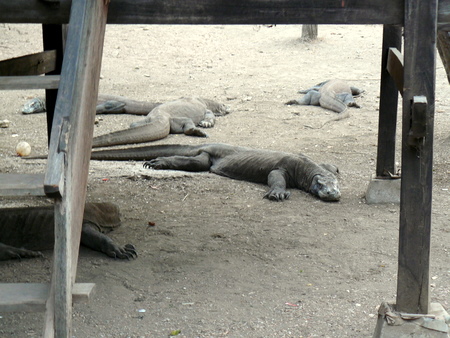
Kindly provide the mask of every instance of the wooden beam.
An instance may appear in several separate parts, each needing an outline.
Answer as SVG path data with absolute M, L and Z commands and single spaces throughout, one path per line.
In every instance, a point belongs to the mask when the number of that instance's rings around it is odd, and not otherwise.
M 34 283 L 0 283 L 0 313 L 7 312 L 41 312 L 45 311 L 45 305 L 49 295 L 50 288 L 50 284 Z M 74 302 L 87 302 L 91 296 L 95 286 L 95 283 L 78 283 L 73 285 L 72 294 L 72 298 Z
M 396 86 L 396 88 L 401 95 L 403 95 L 404 79 L 404 75 L 403 56 L 400 51 L 396 48 L 390 48 L 389 50 L 387 64 L 386 68 L 393 80 Z
M 378 136 L 376 178 L 387 178 L 396 173 L 395 158 L 395 149 L 396 131 L 397 117 L 398 93 L 393 78 L 389 75 L 387 65 L 389 62 L 389 52 L 393 47 L 401 49 L 402 38 L 401 33 L 402 30 L 400 26 L 385 25 L 383 28 L 383 35 L 382 58 L 380 89 L 379 115 Z
M 66 44 L 51 135 L 47 171 L 44 183 L 44 188 L 47 194 L 55 197 L 55 243 L 52 282 L 52 286 L 47 306 L 44 337 L 71 337 L 72 315 L 72 294 L 71 289 L 76 276 L 80 238 L 85 201 L 89 166 L 99 82 L 105 29 L 109 1 L 101 0 L 74 0 L 72 4 L 71 15 Z
M 53 89 L 58 88 L 60 79 L 60 75 L 53 75 L 51 76 L 0 76 L 0 90 L 15 90 L 38 89 Z
M 16 173 L 4 174 L 0 173 L 0 196 L 45 196 L 44 187 L 44 174 L 14 174 Z
M 312 1 L 296 0 L 256 0 L 246 1 L 198 0 L 116 0 L 111 3 L 108 19 L 108 23 L 121 24 L 375 24 L 404 25 L 404 0 L 347 0 L 341 1 L 319 0 Z M 63 0 L 56 2 L 33 0 L 17 0 L 13 1 L 1 1 L 0 6 L 0 22 L 9 23 L 24 23 L 67 24 L 69 20 L 71 0 Z M 450 0 L 440 0 L 438 20 L 440 30 L 450 31 Z
M 47 73 L 55 69 L 56 55 L 56 50 L 49 50 L 43 52 L 37 53 L 0 61 L 0 76 L 14 76 L 35 75 L 39 75 Z
M 342 1 L 320 0 L 248 0 L 244 1 L 238 0 L 225 1 L 221 0 L 116 0 L 111 2 L 108 18 L 108 23 L 121 24 L 403 24 L 403 0 L 346 0 Z M 70 9 L 70 0 L 62 0 L 56 5 L 37 0 L 16 0 L 14 1 L 1 1 L 0 6 L 0 22 L 15 23 L 27 22 L 32 23 L 40 23 L 63 24 L 68 22 Z M 450 0 L 441 0 L 446 3 Z
M 404 55 L 404 81 L 402 131 L 402 171 L 400 217 L 398 270 L 397 299 L 396 303 L 398 311 L 413 313 L 428 313 L 430 301 L 429 296 L 430 240 L 432 189 L 433 128 L 435 101 L 435 74 L 437 0 L 405 0 Z M 414 97 L 425 96 L 427 104 L 424 123 L 426 127 L 425 133 L 419 132 L 426 137 L 422 137 L 412 146 L 410 142 L 410 132 L 416 118 L 423 119 L 423 113 L 413 114 L 413 103 Z M 423 107 L 422 100 L 416 101 Z

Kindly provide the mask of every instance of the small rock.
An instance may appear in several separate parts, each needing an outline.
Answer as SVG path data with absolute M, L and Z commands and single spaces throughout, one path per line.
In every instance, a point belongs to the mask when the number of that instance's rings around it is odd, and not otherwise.
M 4 119 L 6 120 L 0 120 L 0 128 L 9 128 L 10 126 L 11 121 Z

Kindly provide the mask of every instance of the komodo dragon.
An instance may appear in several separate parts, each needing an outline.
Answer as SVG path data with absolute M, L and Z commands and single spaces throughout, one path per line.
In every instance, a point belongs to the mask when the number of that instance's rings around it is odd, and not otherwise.
M 270 200 L 281 201 L 290 197 L 290 192 L 285 188 L 296 188 L 310 193 L 325 201 L 338 201 L 341 195 L 336 175 L 338 171 L 335 166 L 315 163 L 307 156 L 267 150 L 260 150 L 223 144 L 206 144 L 202 145 L 169 145 L 147 146 L 124 149 L 116 149 L 96 151 L 91 153 L 91 159 L 98 160 L 148 160 L 144 164 L 145 168 L 182 170 L 189 171 L 207 171 L 227 177 L 259 183 L 268 184 L 270 189 L 264 196 Z
M 193 98 L 183 98 L 161 104 L 150 111 L 146 117 L 142 120 L 131 124 L 129 129 L 122 130 L 107 134 L 98 136 L 93 139 L 93 147 L 103 147 L 117 145 L 148 142 L 158 140 L 166 137 L 170 134 L 182 133 L 193 136 L 206 137 L 206 133 L 197 127 L 209 128 L 214 126 L 215 122 L 215 116 L 222 116 L 228 114 L 229 110 L 224 105 L 208 99 L 192 97 Z
M 306 90 L 299 91 L 299 93 L 305 94 L 303 97 L 297 100 L 291 100 L 285 103 L 287 105 L 316 105 L 339 113 L 339 116 L 326 121 L 321 127 L 322 127 L 329 122 L 343 119 L 349 117 L 348 107 L 353 107 L 360 108 L 360 106 L 355 102 L 354 97 L 360 95 L 363 91 L 355 87 L 350 86 L 344 81 L 335 79 L 320 83 L 313 87 Z
M 148 115 L 148 113 L 161 103 L 157 102 L 133 100 L 126 97 L 113 95 L 99 94 L 96 109 L 96 114 L 121 114 L 144 115 Z M 33 98 L 25 103 L 20 110 L 23 114 L 32 114 L 44 112 L 46 111 L 45 99 L 41 98 Z
M 0 216 L 0 260 L 5 260 L 17 258 L 25 258 L 38 257 L 43 255 L 38 250 L 48 250 L 53 248 L 54 242 L 54 207 L 25 207 L 23 208 L 9 208 L 1 209 Z M 104 234 L 121 225 L 119 209 L 116 205 L 109 203 L 87 203 L 85 206 L 81 237 L 81 244 L 94 250 L 102 252 L 111 257 L 123 259 L 130 259 L 138 257 L 135 247 L 130 244 L 120 247 Z

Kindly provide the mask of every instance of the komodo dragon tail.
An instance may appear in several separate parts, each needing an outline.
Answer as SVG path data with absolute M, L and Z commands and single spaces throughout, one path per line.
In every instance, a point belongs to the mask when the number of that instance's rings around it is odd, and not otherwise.
M 122 130 L 94 137 L 93 142 L 93 148 L 100 147 L 108 147 L 108 146 L 148 142 L 158 140 L 167 137 L 170 132 L 170 118 L 167 116 L 158 116 L 148 121 L 148 123 Z
M 129 160 L 142 161 L 147 161 L 158 157 L 177 156 L 193 156 L 197 155 L 202 147 L 201 145 L 186 145 L 171 144 L 167 145 L 146 146 L 122 149 L 111 149 L 95 151 L 91 152 L 91 159 L 96 160 L 108 160 L 125 161 Z
M 157 158 L 157 157 L 176 156 L 194 156 L 198 154 L 203 146 L 201 145 L 189 145 L 170 144 L 166 145 L 145 146 L 128 148 L 116 149 L 110 149 L 91 151 L 91 159 L 94 160 L 117 161 L 126 161 L 130 160 L 139 161 L 145 161 Z M 24 157 L 22 159 L 46 159 L 48 155 L 37 155 Z

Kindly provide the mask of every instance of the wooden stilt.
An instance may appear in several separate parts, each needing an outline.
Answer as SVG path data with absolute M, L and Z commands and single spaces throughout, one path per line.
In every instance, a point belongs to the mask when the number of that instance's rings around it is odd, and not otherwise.
M 437 0 L 406 0 L 405 5 L 405 29 L 404 66 L 403 118 L 402 139 L 402 175 L 400 219 L 397 297 L 397 310 L 412 313 L 428 313 L 430 301 L 429 296 L 429 268 L 431 213 L 433 137 L 433 128 L 435 92 L 435 61 L 437 17 Z M 411 130 L 411 126 L 421 124 L 426 126 L 424 133 L 417 133 L 418 127 Z M 424 96 L 427 107 L 423 107 L 424 100 L 415 100 L 419 96 Z M 425 117 L 415 109 L 426 109 Z M 415 138 L 415 142 L 411 143 L 411 134 Z M 415 108 L 416 102 L 420 106 Z
M 383 30 L 382 63 L 381 73 L 380 92 L 379 117 L 378 142 L 377 158 L 376 177 L 389 177 L 389 173 L 394 174 L 396 170 L 395 165 L 395 144 L 397 115 L 398 91 L 394 80 L 390 75 L 387 69 L 387 65 L 389 53 L 389 49 L 393 47 L 401 50 L 401 26 L 384 25 Z

